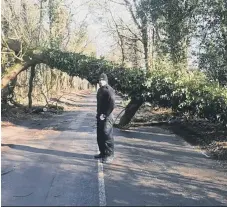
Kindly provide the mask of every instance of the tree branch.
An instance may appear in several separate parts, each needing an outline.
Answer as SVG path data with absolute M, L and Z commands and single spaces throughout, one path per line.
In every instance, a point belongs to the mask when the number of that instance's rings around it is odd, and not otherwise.
M 132 6 L 129 2 L 128 0 L 124 0 L 126 4 L 128 9 L 129 9 L 130 12 L 134 22 L 137 26 L 140 31 L 141 31 L 142 27 L 137 20 L 132 8 Z

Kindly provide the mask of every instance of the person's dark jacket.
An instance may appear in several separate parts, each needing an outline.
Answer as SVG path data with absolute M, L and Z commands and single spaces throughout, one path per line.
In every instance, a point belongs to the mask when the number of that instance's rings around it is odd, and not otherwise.
M 97 116 L 101 116 L 99 115 L 103 114 L 108 117 L 112 112 L 115 106 L 115 93 L 113 88 L 107 84 L 107 85 L 100 87 L 97 94 Z

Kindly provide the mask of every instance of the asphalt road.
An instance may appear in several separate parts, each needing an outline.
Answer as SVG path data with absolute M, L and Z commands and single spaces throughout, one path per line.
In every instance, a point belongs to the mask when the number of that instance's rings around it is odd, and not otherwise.
M 21 206 L 75 206 L 120 205 L 127 206 L 138 205 L 142 206 L 149 205 L 172 205 L 183 206 L 202 205 L 206 206 L 227 205 L 227 173 L 218 162 L 207 157 L 175 135 L 156 127 L 136 128 L 125 131 L 114 129 L 115 141 L 115 160 L 110 164 L 103 164 L 93 159 L 93 155 L 97 153 L 95 117 L 96 109 L 95 95 L 92 94 L 82 100 L 80 110 L 67 112 L 57 116 L 52 120 L 44 120 L 40 124 L 23 122 L 18 126 L 18 130 L 12 127 L 2 128 L 2 147 L 9 148 L 2 153 L 1 159 L 2 163 L 1 198 L 2 206 L 16 205 Z M 5 142 L 8 136 L 17 138 L 27 136 L 19 142 Z M 46 133 L 40 138 L 44 127 L 51 128 L 53 133 Z M 120 112 L 116 109 L 115 113 Z

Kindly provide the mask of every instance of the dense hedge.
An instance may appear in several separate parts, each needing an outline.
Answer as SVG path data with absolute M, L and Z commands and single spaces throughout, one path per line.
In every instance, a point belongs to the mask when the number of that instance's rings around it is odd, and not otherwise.
M 97 84 L 99 75 L 104 72 L 108 75 L 109 81 L 114 88 L 125 96 L 132 98 L 139 98 L 159 106 L 170 107 L 175 111 L 183 114 L 187 113 L 191 115 L 223 123 L 225 126 L 227 123 L 227 89 L 220 86 L 216 83 L 208 81 L 203 73 L 196 71 L 182 71 L 178 69 L 163 67 L 157 67 L 148 74 L 144 70 L 133 68 L 128 69 L 122 66 L 105 60 L 74 53 L 68 53 L 57 51 L 46 51 L 45 54 L 46 60 L 50 66 L 61 69 L 71 75 L 78 76 L 86 79 L 93 84 Z
M 216 83 L 208 81 L 204 74 L 200 72 L 196 71 L 185 72 L 181 72 L 161 70 L 155 70 L 157 71 L 152 71 L 152 73 L 147 81 L 147 85 L 148 91 L 146 96 L 146 100 L 160 106 L 171 107 L 175 111 L 183 114 L 187 113 L 189 115 L 207 119 L 213 121 L 217 121 L 223 123 L 225 126 L 227 123 L 227 89 L 220 86 Z

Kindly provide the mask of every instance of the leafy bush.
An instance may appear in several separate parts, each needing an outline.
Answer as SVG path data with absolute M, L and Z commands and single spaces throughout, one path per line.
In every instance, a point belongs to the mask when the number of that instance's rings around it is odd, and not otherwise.
M 148 73 L 141 69 L 133 68 L 126 68 L 122 66 L 105 60 L 78 54 L 61 52 L 59 51 L 46 51 L 46 60 L 50 66 L 61 69 L 73 76 L 78 76 L 86 79 L 93 84 L 97 84 L 100 73 L 105 72 L 108 76 L 110 84 L 125 97 L 133 99 L 141 99 L 158 106 L 171 107 L 173 111 L 183 114 L 187 114 L 198 117 L 205 118 L 212 121 L 217 121 L 227 125 L 227 92 L 226 88 L 220 86 L 215 82 L 210 82 L 202 72 L 181 70 L 180 68 L 175 68 L 170 64 L 161 64 L 157 65 L 155 70 L 153 70 Z
M 189 114 L 190 116 L 194 116 L 209 119 L 207 120 L 222 122 L 225 126 L 227 123 L 227 90 L 224 88 L 218 85 L 218 83 L 208 81 L 205 75 L 198 71 L 179 71 L 177 72 L 173 70 L 169 71 L 156 70 L 151 73 L 149 78 L 146 84 L 148 86 L 148 90 L 146 100 L 160 106 L 171 107 L 173 111 L 183 114 Z

